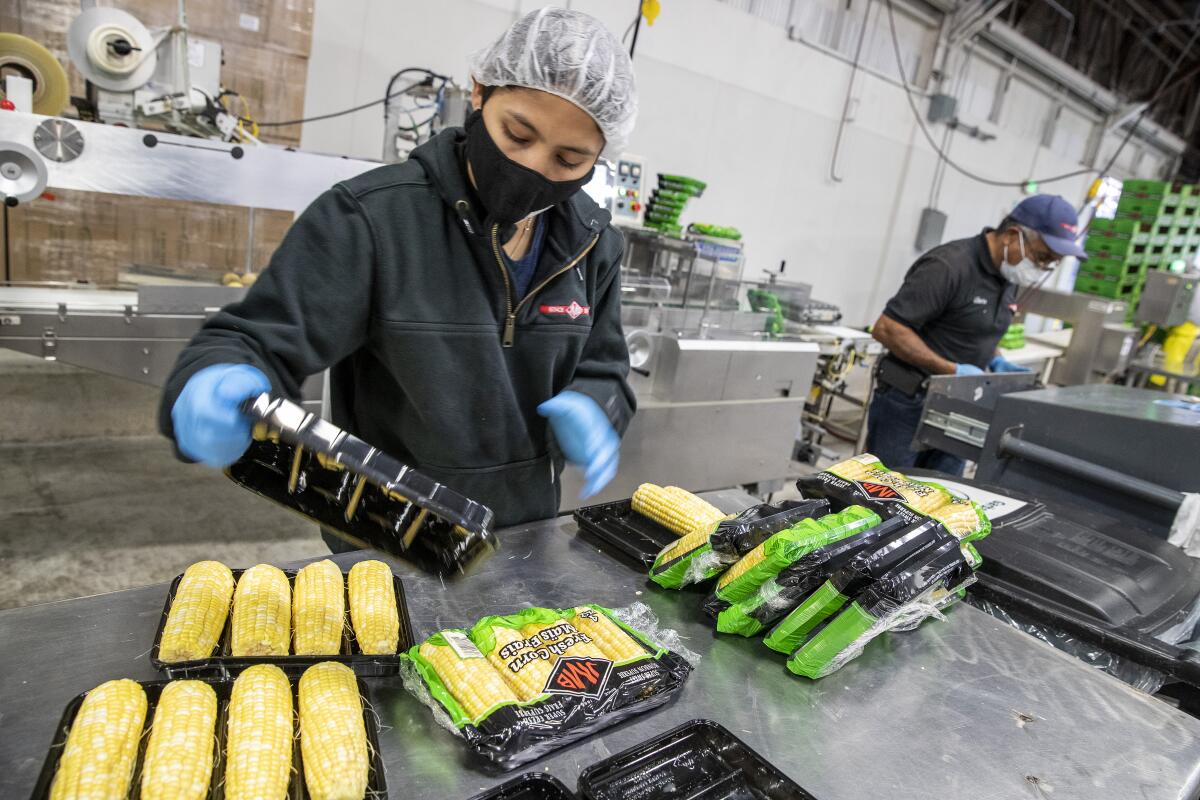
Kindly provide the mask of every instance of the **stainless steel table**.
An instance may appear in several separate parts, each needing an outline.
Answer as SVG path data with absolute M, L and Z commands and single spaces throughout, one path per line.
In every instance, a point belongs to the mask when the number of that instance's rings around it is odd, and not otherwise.
M 526 766 L 550 772 L 572 786 L 583 767 L 687 720 L 703 716 L 721 722 L 822 800 L 969 798 L 976 800 L 1122 800 L 1196 797 L 1200 783 L 1200 723 L 967 606 L 952 609 L 947 622 L 928 621 L 916 632 L 880 637 L 857 661 L 817 683 L 789 675 L 778 656 L 755 641 L 715 635 L 698 609 L 701 594 L 660 591 L 580 538 L 568 516 L 502 532 L 504 550 L 467 582 L 450 586 L 401 565 L 417 636 L 472 622 L 481 615 L 532 604 L 564 606 L 587 600 L 615 607 L 642 599 L 656 611 L 662 623 L 683 633 L 702 660 L 681 695 L 669 705 Z M 70 697 L 112 677 L 157 678 L 147 658 L 167 587 L 163 585 L 0 612 L 0 798 L 21 798 L 30 792 L 60 713 Z M 459 800 L 516 775 L 489 775 L 467 760 L 465 749 L 394 678 L 372 682 L 371 700 L 383 720 L 382 746 L 389 784 L 397 797 Z M 751 499 L 738 491 L 709 495 L 728 512 L 743 508 Z M 334 559 L 345 566 L 366 556 L 353 552 Z

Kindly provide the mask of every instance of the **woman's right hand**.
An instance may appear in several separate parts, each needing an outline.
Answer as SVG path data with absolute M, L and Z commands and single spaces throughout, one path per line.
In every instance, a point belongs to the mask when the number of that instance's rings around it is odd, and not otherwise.
M 262 371 L 248 364 L 217 364 L 203 368 L 190 377 L 172 407 L 171 415 L 175 440 L 180 451 L 186 457 L 213 467 L 222 468 L 235 462 L 251 444 L 251 422 L 241 409 L 242 402 L 272 389 L 270 381 Z

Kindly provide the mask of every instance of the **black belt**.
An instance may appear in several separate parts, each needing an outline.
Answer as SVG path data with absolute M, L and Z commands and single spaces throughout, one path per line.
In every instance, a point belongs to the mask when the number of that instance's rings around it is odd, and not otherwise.
M 878 382 L 911 397 L 915 397 L 926 389 L 928 385 L 929 376 L 925 371 L 901 361 L 890 354 L 879 360 L 875 375 Z

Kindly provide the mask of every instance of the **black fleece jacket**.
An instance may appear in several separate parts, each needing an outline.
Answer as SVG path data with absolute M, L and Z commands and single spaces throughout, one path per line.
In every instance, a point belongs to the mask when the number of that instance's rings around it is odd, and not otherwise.
M 518 299 L 498 247 L 503 232 L 482 227 L 483 212 L 471 192 L 460 161 L 462 129 L 448 129 L 414 151 L 408 162 L 381 167 L 333 186 L 299 217 L 246 298 L 212 316 L 185 348 L 166 383 L 159 412 L 160 430 L 173 439 L 170 410 L 187 380 L 199 369 L 218 363 L 248 363 L 267 374 L 275 392 L 296 399 L 303 379 L 330 367 L 332 422 L 492 509 L 500 526 L 554 516 L 558 509 L 561 463 L 545 420 L 535 412 L 540 403 L 567 389 L 593 397 L 622 434 L 636 407 L 626 379 L 630 363 L 621 325 L 619 268 L 623 244 L 608 215 L 582 192 L 549 210 L 546 242 L 528 295 Z

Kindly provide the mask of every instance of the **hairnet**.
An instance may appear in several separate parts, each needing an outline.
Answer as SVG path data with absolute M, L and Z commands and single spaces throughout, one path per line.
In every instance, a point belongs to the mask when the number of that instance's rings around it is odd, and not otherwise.
M 574 103 L 593 118 L 605 139 L 604 156 L 615 157 L 624 150 L 635 123 L 638 105 L 632 62 L 615 36 L 597 19 L 584 13 L 548 6 L 524 15 L 493 43 L 472 56 L 469 69 L 474 80 L 482 86 L 517 86 L 549 92 Z

